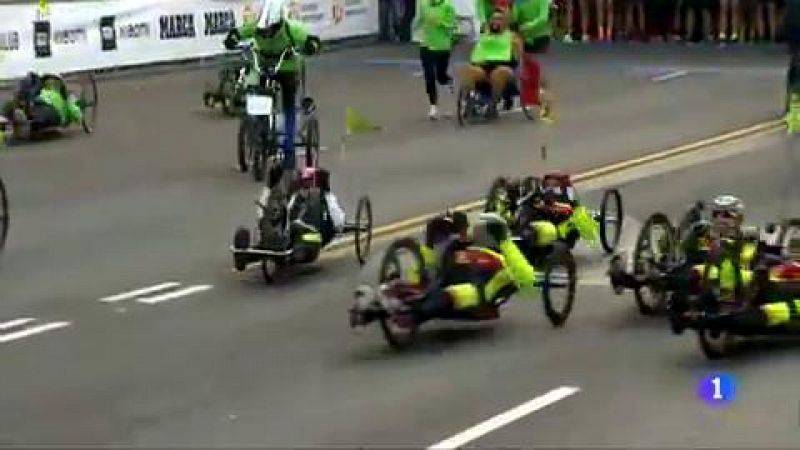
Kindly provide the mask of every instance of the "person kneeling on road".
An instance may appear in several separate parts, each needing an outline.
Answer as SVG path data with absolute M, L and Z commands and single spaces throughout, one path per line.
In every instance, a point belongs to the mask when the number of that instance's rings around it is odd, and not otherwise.
M 318 53 L 321 45 L 319 38 L 310 34 L 304 23 L 284 18 L 283 1 L 267 2 L 256 23 L 247 23 L 240 27 L 230 31 L 224 41 L 225 48 L 233 50 L 242 39 L 255 39 L 255 52 L 262 66 L 277 63 L 280 57 L 285 51 L 289 51 L 277 73 L 277 79 L 281 90 L 282 108 L 284 119 L 283 168 L 291 174 L 296 167 L 295 156 L 296 114 L 296 97 L 299 65 L 303 63 L 294 54 L 295 49 L 299 49 L 303 54 L 310 55 Z M 248 86 L 263 85 L 265 76 L 252 70 L 246 81 Z
M 3 106 L 3 115 L 11 119 L 14 129 L 16 139 L 24 139 L 28 137 L 31 131 L 37 131 L 57 127 L 63 127 L 82 121 L 82 112 L 77 98 L 69 93 L 64 82 L 58 75 L 48 74 L 41 77 L 30 71 L 21 82 L 14 98 Z
M 470 65 L 463 70 L 462 77 L 462 88 L 473 90 L 489 83 L 491 89 L 490 116 L 496 116 L 497 112 L 496 105 L 514 84 L 514 69 L 522 54 L 522 43 L 515 34 L 508 29 L 508 20 L 507 13 L 503 10 L 497 9 L 493 14 L 487 30 L 481 34 L 472 51 Z
M 450 216 L 442 216 L 432 219 L 427 225 L 422 249 L 425 271 L 432 282 L 424 286 L 414 285 L 414 280 L 395 287 L 399 289 L 419 289 L 420 300 L 408 305 L 393 299 L 387 299 L 363 286 L 356 292 L 362 311 L 370 311 L 370 306 L 379 303 L 390 310 L 406 314 L 393 314 L 396 326 L 410 328 L 436 318 L 464 317 L 482 319 L 497 319 L 496 303 L 518 291 L 526 291 L 535 287 L 536 272 L 511 239 L 507 223 L 500 215 L 488 213 L 482 215 L 480 221 L 469 233 L 466 215 L 457 212 Z M 362 317 L 360 325 L 364 325 L 373 319 L 368 313 Z

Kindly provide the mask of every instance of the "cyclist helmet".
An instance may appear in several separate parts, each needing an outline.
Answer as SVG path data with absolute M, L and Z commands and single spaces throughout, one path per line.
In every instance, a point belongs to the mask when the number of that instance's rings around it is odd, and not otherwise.
M 436 247 L 451 242 L 457 238 L 464 239 L 468 226 L 468 221 L 466 215 L 462 212 L 448 212 L 444 214 L 436 217 L 429 221 L 426 227 L 425 236 L 425 244 L 429 247 Z
M 732 195 L 721 195 L 714 198 L 711 205 L 712 227 L 713 231 L 721 237 L 733 237 L 739 233 L 744 217 L 744 203 L 738 198 Z
M 286 0 L 265 0 L 258 18 L 256 28 L 259 35 L 263 37 L 271 37 L 279 30 L 284 21 L 287 5 Z

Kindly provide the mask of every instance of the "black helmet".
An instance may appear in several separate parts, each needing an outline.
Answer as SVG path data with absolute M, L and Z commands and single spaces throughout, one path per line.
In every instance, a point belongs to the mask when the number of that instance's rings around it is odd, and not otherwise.
M 425 242 L 426 246 L 431 247 L 450 239 L 457 235 L 460 237 L 465 235 L 468 227 L 468 221 L 466 213 L 458 212 L 449 212 L 431 219 L 426 226 L 425 235 Z

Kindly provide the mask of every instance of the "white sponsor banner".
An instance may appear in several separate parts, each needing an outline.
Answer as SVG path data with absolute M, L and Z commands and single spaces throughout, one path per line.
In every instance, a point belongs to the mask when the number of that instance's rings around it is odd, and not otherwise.
M 30 71 L 59 73 L 153 63 L 212 56 L 226 52 L 221 42 L 231 27 L 240 26 L 245 16 L 260 10 L 262 0 L 108 0 L 51 4 L 46 15 L 42 17 L 36 5 L 0 5 L 0 79 L 18 78 Z M 306 23 L 310 31 L 326 41 L 373 34 L 378 31 L 377 0 L 291 0 L 289 7 L 290 16 Z

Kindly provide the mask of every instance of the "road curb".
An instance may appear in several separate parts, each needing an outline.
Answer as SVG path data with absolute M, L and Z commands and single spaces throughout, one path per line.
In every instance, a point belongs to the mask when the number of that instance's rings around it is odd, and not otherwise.
M 644 156 L 609 164 L 577 174 L 571 178 L 576 182 L 583 182 L 621 171 L 642 166 L 699 151 L 711 147 L 754 136 L 760 134 L 766 134 L 782 129 L 784 125 L 782 119 L 774 119 L 690 143 L 651 153 Z M 420 227 L 432 218 L 442 213 L 440 210 L 396 222 L 379 227 L 373 230 L 373 241 L 385 236 Z M 451 211 L 470 212 L 481 208 L 485 201 L 481 199 L 448 208 Z M 354 236 L 347 236 L 330 244 L 323 253 L 327 253 L 347 247 L 354 243 Z

